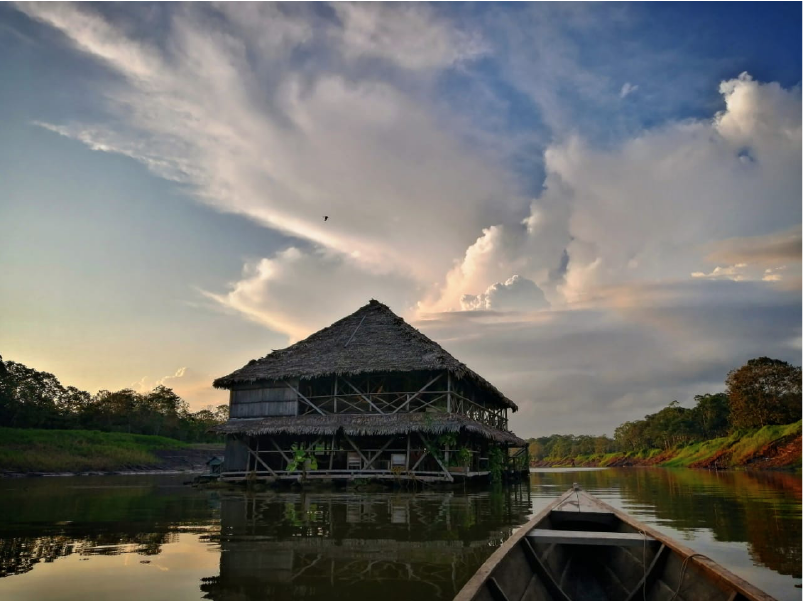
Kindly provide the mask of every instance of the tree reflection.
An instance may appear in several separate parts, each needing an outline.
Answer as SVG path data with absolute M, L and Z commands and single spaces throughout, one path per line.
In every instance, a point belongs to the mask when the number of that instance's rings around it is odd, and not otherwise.
M 710 530 L 717 541 L 747 543 L 749 552 L 754 561 L 779 573 L 801 578 L 801 480 L 798 475 L 778 472 L 721 471 L 651 468 L 622 469 L 556 473 L 542 472 L 531 474 L 534 486 L 546 484 L 569 488 L 574 480 L 578 481 L 592 493 L 607 494 L 614 489 L 629 506 L 647 508 L 656 520 L 680 531 Z

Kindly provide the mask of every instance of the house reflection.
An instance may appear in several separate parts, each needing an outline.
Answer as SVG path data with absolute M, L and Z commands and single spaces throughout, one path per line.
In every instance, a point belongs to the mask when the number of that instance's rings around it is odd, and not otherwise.
M 249 599 L 412 599 L 451 599 L 495 548 L 509 536 L 515 526 L 526 521 L 530 505 L 529 488 L 522 487 L 495 493 L 358 493 L 342 492 L 251 495 L 227 495 L 222 498 L 220 543 L 221 547 L 220 576 L 203 580 L 201 587 L 207 598 L 219 601 Z

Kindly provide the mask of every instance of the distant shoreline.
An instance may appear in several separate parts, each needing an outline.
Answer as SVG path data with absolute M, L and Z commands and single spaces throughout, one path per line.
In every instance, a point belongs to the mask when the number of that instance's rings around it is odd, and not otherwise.
M 681 447 L 664 450 L 656 449 L 593 455 L 553 458 L 549 457 L 531 462 L 529 467 L 664 467 L 724 470 L 735 469 L 762 470 L 793 470 L 801 468 L 801 421 L 784 426 L 769 426 L 745 435 L 719 438 Z
M 157 473 L 196 473 L 206 470 L 206 461 L 213 456 L 222 456 L 224 448 L 222 444 L 209 443 L 191 444 L 168 438 L 155 436 L 82 430 L 52 430 L 0 428 L 0 477 L 62 477 L 72 475 L 129 475 Z

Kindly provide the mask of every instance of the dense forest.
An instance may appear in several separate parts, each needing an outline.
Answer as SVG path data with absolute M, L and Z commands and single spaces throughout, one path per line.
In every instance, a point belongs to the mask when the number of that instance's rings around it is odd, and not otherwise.
M 722 393 L 696 395 L 694 407 L 684 408 L 675 400 L 656 413 L 646 415 L 644 419 L 626 422 L 615 428 L 614 437 L 582 435 L 554 435 L 530 439 L 530 457 L 534 462 L 550 458 L 561 458 L 658 449 L 663 450 L 776 424 L 788 424 L 801 420 L 801 368 L 779 360 L 761 357 L 749 361 L 744 365 L 730 372 L 725 381 L 726 391 Z
M 108 432 L 160 435 L 188 442 L 196 442 L 216 440 L 208 431 L 212 426 L 224 422 L 228 417 L 228 406 L 208 407 L 195 412 L 190 411 L 188 403 L 168 387 L 159 386 L 146 393 L 139 393 L 131 389 L 125 389 L 114 392 L 103 390 L 94 395 L 71 386 L 63 386 L 55 376 L 12 361 L 4 362 L 0 356 L 0 426 L 18 428 L 98 430 Z

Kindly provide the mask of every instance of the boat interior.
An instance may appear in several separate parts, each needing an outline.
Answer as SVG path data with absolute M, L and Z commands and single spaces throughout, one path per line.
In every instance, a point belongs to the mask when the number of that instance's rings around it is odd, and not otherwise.
M 557 506 L 523 536 L 496 565 L 473 599 L 486 601 L 709 601 L 744 601 L 749 599 L 728 585 L 728 580 L 702 571 L 691 560 L 694 554 L 684 556 L 653 537 L 624 521 L 614 513 L 600 508 L 595 499 L 581 493 Z

